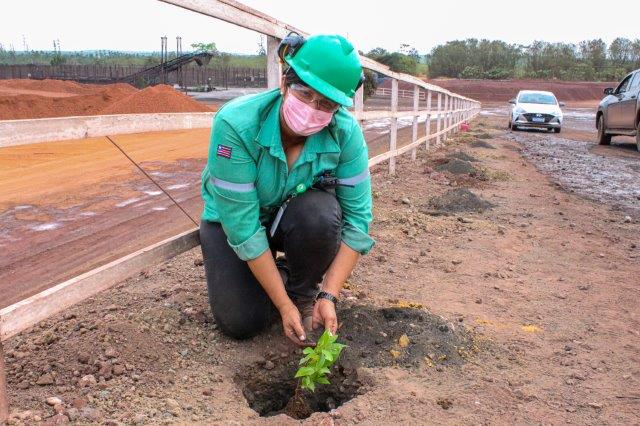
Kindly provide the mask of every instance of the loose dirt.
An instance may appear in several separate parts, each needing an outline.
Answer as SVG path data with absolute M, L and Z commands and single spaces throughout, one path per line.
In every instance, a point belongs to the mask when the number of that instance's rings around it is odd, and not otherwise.
M 133 111 L 137 113 L 185 112 L 210 112 L 211 108 L 175 90 L 171 87 L 166 85 L 157 85 L 140 90 L 105 107 L 101 112 L 103 114 L 127 114 Z
M 429 212 L 434 211 L 439 214 L 447 214 L 469 212 L 481 213 L 493 207 L 491 203 L 481 198 L 466 188 L 458 188 L 447 191 L 444 195 L 431 198 L 428 203 Z
M 421 148 L 414 163 L 407 154 L 397 161 L 397 176 L 389 176 L 385 164 L 372 169 L 375 220 L 371 228 L 377 244 L 371 254 L 363 257 L 341 294 L 342 304 L 367 307 L 375 323 L 341 313 L 345 360 L 369 348 L 355 373 L 333 372 L 337 383 L 346 378 L 355 383 L 350 395 L 332 400 L 301 422 L 307 424 L 496 424 L 638 424 L 640 379 L 639 342 L 640 319 L 637 314 L 637 287 L 640 223 L 611 208 L 607 199 L 596 202 L 557 187 L 554 174 L 543 174 L 522 155 L 521 145 L 510 138 L 502 122 L 483 120 L 496 150 L 477 149 L 472 152 L 488 169 L 505 171 L 510 179 L 482 181 L 468 188 L 495 207 L 469 217 L 424 215 L 424 200 L 460 188 L 454 181 L 431 178 L 425 171 L 433 164 L 433 156 L 463 150 L 479 131 L 450 139 L 445 147 L 427 155 Z M 128 280 L 109 292 L 74 307 L 5 343 L 13 423 L 30 424 L 43 420 L 83 423 L 215 423 L 300 424 L 284 414 L 262 418 L 245 397 L 248 377 L 281 377 L 274 372 L 301 355 L 281 334 L 279 325 L 248 341 L 234 341 L 220 334 L 208 310 L 201 256 L 197 248 Z M 424 359 L 417 365 L 394 356 L 391 350 L 413 350 L 412 344 L 395 348 L 397 333 L 415 331 L 431 330 L 432 344 L 446 347 L 438 318 L 466 336 L 471 336 L 478 349 L 462 361 L 432 365 Z M 369 335 L 347 340 L 349 323 L 388 329 L 379 350 Z M 383 310 L 411 307 L 426 319 L 385 319 Z M 377 351 L 389 352 L 386 366 L 377 361 Z M 52 407 L 45 402 L 50 397 L 59 397 L 62 403 Z M 397 329 L 387 321 L 395 321 L 402 326 Z
M 96 85 L 56 80 L 0 80 L 0 120 L 7 120 L 111 114 L 181 112 L 205 112 L 217 110 L 217 105 L 208 106 L 196 101 L 166 85 L 161 85 L 139 90 L 127 84 Z
M 449 158 L 453 158 L 464 161 L 469 162 L 479 162 L 479 160 L 473 156 L 468 154 L 468 153 L 461 151 L 457 151 L 452 153 L 451 152 L 448 156 Z

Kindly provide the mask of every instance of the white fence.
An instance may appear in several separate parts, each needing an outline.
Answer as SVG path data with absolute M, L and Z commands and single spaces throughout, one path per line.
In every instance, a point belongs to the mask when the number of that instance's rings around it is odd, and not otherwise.
M 437 145 L 441 144 L 451 132 L 457 131 L 459 124 L 476 116 L 480 108 L 479 102 L 448 91 L 440 87 L 429 84 L 413 76 L 393 72 L 389 68 L 366 57 L 361 57 L 363 67 L 392 78 L 392 86 L 390 90 L 390 110 L 363 111 L 363 89 L 357 92 L 353 112 L 359 121 L 387 118 L 391 118 L 389 143 L 387 151 L 370 159 L 370 166 L 389 160 L 389 173 L 395 173 L 396 157 L 411 150 L 415 160 L 416 149 L 423 144 L 428 150 L 431 140 L 435 140 Z M 120 281 L 142 270 L 198 245 L 198 229 L 193 229 L 162 241 L 52 287 L 38 294 L 0 310 L 0 424 L 8 417 L 8 404 L 2 347 L 2 341 L 64 309 L 114 285 Z M 267 35 L 267 74 L 269 87 L 277 87 L 281 73 L 277 52 L 278 42 L 292 30 L 307 36 L 304 32 L 233 0 L 158 0 L 232 23 Z M 397 148 L 398 117 L 413 116 L 412 138 L 411 143 Z M 398 111 L 398 97 L 413 97 L 413 109 L 409 111 Z M 413 91 L 398 90 L 398 81 L 408 82 L 413 85 Z M 424 135 L 420 136 L 418 123 L 421 118 L 425 118 Z M 436 123 L 436 133 L 431 133 L 432 120 Z M 420 108 L 420 100 L 427 102 Z M 14 139 L 10 144 L 17 144 Z

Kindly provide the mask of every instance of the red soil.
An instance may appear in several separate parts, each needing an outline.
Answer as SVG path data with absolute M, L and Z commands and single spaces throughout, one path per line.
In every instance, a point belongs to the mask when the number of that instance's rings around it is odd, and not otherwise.
M 542 90 L 554 92 L 559 101 L 567 102 L 599 100 L 603 98 L 603 89 L 607 87 L 615 87 L 618 83 L 562 81 L 526 80 L 474 80 L 452 79 L 432 79 L 427 82 L 442 87 L 452 92 L 483 102 L 505 102 L 516 96 L 519 90 Z M 412 84 L 399 82 L 399 89 L 412 90 Z M 390 87 L 390 80 L 386 80 L 381 87 Z
M 176 91 L 168 85 L 156 85 L 133 93 L 109 105 L 101 111 L 101 114 L 113 114 L 142 113 L 181 112 L 211 112 L 210 108 L 182 93 Z
M 127 84 L 94 85 L 77 83 L 71 81 L 15 79 L 13 80 L 0 80 L 0 120 L 25 119 L 55 117 L 113 114 L 175 112 L 206 112 L 212 109 L 165 85 L 139 90 Z

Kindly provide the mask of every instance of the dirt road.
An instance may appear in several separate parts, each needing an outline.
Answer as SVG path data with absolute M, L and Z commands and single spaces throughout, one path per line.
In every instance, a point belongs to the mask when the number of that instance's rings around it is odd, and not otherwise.
M 415 163 L 406 155 L 399 160 L 397 177 L 388 177 L 384 164 L 373 169 L 375 220 L 371 230 L 378 243 L 371 254 L 363 258 L 342 296 L 340 334 L 347 345 L 345 360 L 332 377 L 335 385 L 309 403 L 318 411 L 305 420 L 311 424 L 415 424 L 534 424 L 637 424 L 640 420 L 640 359 L 637 275 L 640 271 L 640 224 L 634 210 L 605 196 L 593 202 L 579 185 L 565 191 L 562 170 L 544 167 L 571 143 L 550 134 L 509 133 L 501 120 L 486 117 L 473 124 L 474 133 L 462 135 L 443 149 L 426 155 L 422 149 Z M 292 424 L 297 422 L 279 413 L 293 392 L 296 357 L 276 325 L 261 337 L 239 343 L 221 335 L 209 314 L 200 255 L 197 248 L 122 284 L 115 290 L 79 305 L 6 343 L 10 397 L 16 423 L 33 423 L 36 419 L 136 423 L 243 423 Z M 554 148 L 553 155 L 526 154 L 535 142 Z M 583 161 L 600 155 L 598 150 L 575 143 Z M 46 404 L 48 397 L 61 398 L 55 408 Z M 628 157 L 611 154 L 606 161 Z M 600 176 L 592 174 L 594 187 Z

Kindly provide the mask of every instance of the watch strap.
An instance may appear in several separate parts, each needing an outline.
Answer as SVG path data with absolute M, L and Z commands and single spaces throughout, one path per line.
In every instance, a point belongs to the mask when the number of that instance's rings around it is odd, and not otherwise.
M 321 299 L 326 299 L 332 302 L 336 305 L 337 305 L 338 299 L 333 295 L 332 294 L 325 291 L 321 291 L 317 294 L 316 299 L 316 300 Z

